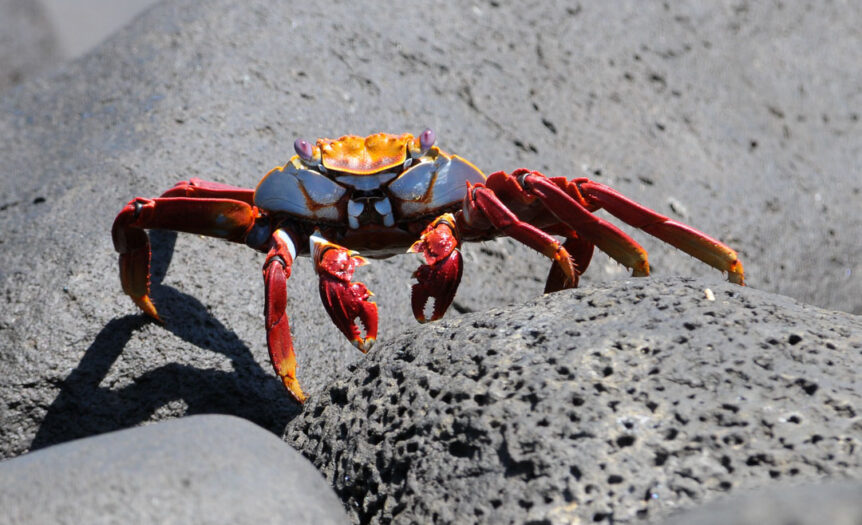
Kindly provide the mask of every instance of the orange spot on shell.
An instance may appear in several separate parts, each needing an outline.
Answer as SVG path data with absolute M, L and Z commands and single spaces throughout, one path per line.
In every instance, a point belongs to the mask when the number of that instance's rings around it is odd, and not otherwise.
M 336 171 L 353 174 L 373 174 L 399 165 L 405 162 L 407 154 L 407 147 L 415 140 L 411 134 L 394 135 L 385 133 L 379 133 L 363 137 L 351 135 L 341 137 L 335 140 L 325 139 L 319 139 L 317 144 L 322 154 L 322 161 L 325 168 Z

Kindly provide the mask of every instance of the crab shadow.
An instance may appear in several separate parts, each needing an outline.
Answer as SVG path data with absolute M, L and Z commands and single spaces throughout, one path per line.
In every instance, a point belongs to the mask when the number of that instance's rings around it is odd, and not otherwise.
M 101 329 L 76 368 L 59 384 L 60 392 L 49 407 L 30 448 L 34 450 L 59 443 L 134 426 L 151 419 L 156 412 L 195 414 L 213 413 L 234 415 L 251 421 L 280 436 L 288 422 L 303 410 L 292 401 L 274 375 L 260 366 L 245 343 L 207 312 L 206 307 L 193 297 L 161 284 L 172 257 L 177 233 L 152 230 L 152 295 L 165 314 L 165 329 L 197 347 L 222 354 L 231 361 L 233 371 L 206 369 L 175 363 L 150 370 L 134 378 L 133 384 L 116 388 L 103 384 L 111 368 L 121 356 L 126 345 L 143 326 L 155 322 L 142 315 L 128 315 L 111 321 Z

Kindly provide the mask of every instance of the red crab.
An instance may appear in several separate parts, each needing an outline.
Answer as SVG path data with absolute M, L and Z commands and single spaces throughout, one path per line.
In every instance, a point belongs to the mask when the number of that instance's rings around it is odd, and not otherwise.
M 292 396 L 300 403 L 306 399 L 296 378 L 296 361 L 286 314 L 288 278 L 297 255 L 310 255 L 318 275 L 321 299 L 332 321 L 359 350 L 366 353 L 377 337 L 377 308 L 366 285 L 351 280 L 356 267 L 368 263 L 357 251 L 378 259 L 407 251 L 424 255 L 425 263 L 413 274 L 412 309 L 418 322 L 440 319 L 452 302 L 463 271 L 459 244 L 507 235 L 554 260 L 544 290 L 548 292 L 576 286 L 596 246 L 633 271 L 635 277 L 649 274 L 646 251 L 617 227 L 592 213 L 601 209 L 728 274 L 730 281 L 743 285 L 743 266 L 733 249 L 699 231 L 654 212 L 602 184 L 583 178 L 550 177 L 525 169 L 485 175 L 467 160 L 437 149 L 433 130 L 427 129 L 418 136 L 380 133 L 363 137 L 348 135 L 335 140 L 319 139 L 314 145 L 301 139 L 294 143 L 296 154 L 285 165 L 271 170 L 254 190 L 195 179 L 180 182 L 156 199 L 137 198 L 128 203 L 113 221 L 112 238 L 119 257 L 122 288 L 147 315 L 160 319 L 149 297 L 150 246 L 146 229 L 166 229 L 217 237 L 247 245 L 267 254 L 263 267 L 267 340 L 273 367 Z M 434 300 L 428 317 L 425 303 Z M 363 337 L 356 320 L 366 329 Z

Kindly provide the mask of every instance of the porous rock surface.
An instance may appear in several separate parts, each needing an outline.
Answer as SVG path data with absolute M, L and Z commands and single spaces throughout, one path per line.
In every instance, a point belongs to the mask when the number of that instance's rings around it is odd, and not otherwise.
M 476 313 L 411 330 L 373 350 L 368 357 L 309 401 L 303 414 L 289 425 L 286 438 L 322 471 L 342 497 L 355 523 L 588 523 L 630 523 L 664 516 L 673 509 L 690 507 L 722 495 L 780 483 L 862 477 L 862 390 L 857 372 L 862 366 L 862 319 L 801 304 L 793 300 L 727 284 L 709 285 L 715 300 L 709 300 L 703 281 L 642 279 L 552 294 L 520 305 Z
M 234 417 L 209 415 L 185 418 L 66 443 L 28 454 L 0 463 L 0 523 L 34 525 L 47 523 L 90 524 L 143 523 L 175 524 L 298 523 L 329 525 L 348 523 L 340 502 L 322 477 L 307 460 L 270 433 L 244 420 Z

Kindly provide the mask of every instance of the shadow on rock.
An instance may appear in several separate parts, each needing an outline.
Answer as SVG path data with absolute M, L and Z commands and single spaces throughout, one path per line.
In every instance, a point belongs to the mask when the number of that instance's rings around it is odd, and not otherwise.
M 279 435 L 288 422 L 301 412 L 301 408 L 291 401 L 275 376 L 262 368 L 255 360 L 250 350 L 239 338 L 210 315 L 205 306 L 193 297 L 166 286 L 160 285 L 172 257 L 176 236 L 174 232 L 152 231 L 151 235 L 153 248 L 152 277 L 152 294 L 164 315 L 166 329 L 193 345 L 222 354 L 231 360 L 234 370 L 230 372 L 212 369 L 202 369 L 178 363 L 166 365 L 134 377 L 134 384 L 115 389 L 101 384 L 135 332 L 153 321 L 142 315 L 129 315 L 110 321 L 98 334 L 78 365 L 60 385 L 60 393 L 49 407 L 30 448 L 34 450 L 67 441 L 134 426 L 150 419 L 156 411 L 164 411 L 166 417 L 208 413 L 230 414 L 249 420 Z

